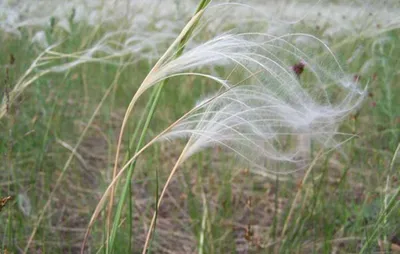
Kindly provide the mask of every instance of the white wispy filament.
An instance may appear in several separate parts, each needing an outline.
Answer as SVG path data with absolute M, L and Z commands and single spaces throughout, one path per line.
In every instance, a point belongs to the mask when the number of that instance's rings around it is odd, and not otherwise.
M 181 57 L 166 64 L 158 74 L 164 76 L 177 70 L 181 71 L 187 68 L 209 65 L 222 65 L 226 68 L 232 67 L 231 75 L 226 78 L 211 76 L 225 87 L 229 87 L 233 76 L 238 75 L 246 80 L 194 109 L 191 113 L 179 121 L 172 130 L 162 136 L 161 139 L 190 138 L 181 161 L 208 147 L 220 146 L 234 152 L 239 158 L 250 164 L 253 170 L 260 173 L 277 172 L 264 166 L 266 160 L 289 162 L 296 162 L 300 161 L 299 155 L 306 148 L 296 139 L 300 136 L 323 146 L 335 144 L 333 137 L 337 133 L 338 123 L 362 100 L 363 92 L 344 73 L 333 55 L 329 55 L 330 60 L 313 59 L 291 44 L 283 37 L 276 37 L 260 34 L 243 34 L 239 35 L 225 35 L 212 40 L 189 51 Z M 302 84 L 287 62 L 295 63 L 301 59 L 309 70 L 307 79 L 309 83 Z

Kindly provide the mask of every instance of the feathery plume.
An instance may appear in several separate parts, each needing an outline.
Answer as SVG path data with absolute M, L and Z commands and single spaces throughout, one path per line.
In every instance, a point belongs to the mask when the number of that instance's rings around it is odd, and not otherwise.
M 241 35 L 225 35 L 214 39 L 189 51 L 181 57 L 165 65 L 155 77 L 172 73 L 172 69 L 181 71 L 202 64 L 224 65 L 225 68 L 234 67 L 234 72 L 239 74 L 247 80 L 234 87 L 230 86 L 232 75 L 228 79 L 212 76 L 216 80 L 229 89 L 205 103 L 200 103 L 190 114 L 176 124 L 172 130 L 162 136 L 161 139 L 189 138 L 182 162 L 194 154 L 208 147 L 221 146 L 233 152 L 251 166 L 256 172 L 265 173 L 277 172 L 264 166 L 266 160 L 294 163 L 300 162 L 298 156 L 306 148 L 296 140 L 300 136 L 305 137 L 317 144 L 325 146 L 334 145 L 333 135 L 338 134 L 337 128 L 340 121 L 359 104 L 365 93 L 359 88 L 357 83 L 352 81 L 352 77 L 345 74 L 332 54 L 331 61 L 311 58 L 281 37 L 257 34 L 243 34 Z M 306 64 L 309 68 L 308 83 L 302 85 L 298 79 L 298 75 L 303 72 Z M 295 57 L 301 64 L 301 72 L 296 70 L 286 62 Z M 330 63 L 327 70 L 321 63 Z

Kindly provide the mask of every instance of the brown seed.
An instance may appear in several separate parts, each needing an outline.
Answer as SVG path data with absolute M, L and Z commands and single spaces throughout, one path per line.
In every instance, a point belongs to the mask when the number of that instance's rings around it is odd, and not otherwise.
M 305 65 L 304 63 L 300 61 L 300 62 L 292 66 L 292 69 L 299 78 L 302 73 L 303 73 Z

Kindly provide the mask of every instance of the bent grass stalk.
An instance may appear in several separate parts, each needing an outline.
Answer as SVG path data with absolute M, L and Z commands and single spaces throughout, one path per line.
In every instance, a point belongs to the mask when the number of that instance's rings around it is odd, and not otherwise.
M 155 84 L 151 79 L 153 74 L 159 69 L 161 65 L 173 51 L 175 48 L 197 20 L 201 16 L 202 12 L 201 10 L 192 18 L 184 28 L 180 34 L 154 66 L 142 83 L 133 97 L 127 109 L 122 123 L 121 130 L 119 136 L 117 145 L 117 149 L 114 163 L 113 174 L 113 180 L 117 174 L 118 162 L 118 158 L 119 158 L 122 139 L 124 132 L 129 116 L 132 111 L 135 104 L 139 97 L 150 87 Z M 112 187 L 112 194 L 110 198 L 109 208 L 107 218 L 108 229 L 110 225 L 111 214 L 112 212 L 113 200 L 114 200 L 113 195 L 115 191 L 114 187 Z
M 159 140 L 160 137 L 167 133 L 178 124 L 180 123 L 180 121 L 195 111 L 199 108 L 217 98 L 230 90 L 228 89 L 219 94 L 205 101 L 201 104 L 187 112 L 177 120 L 161 132 L 140 149 L 134 156 L 130 158 L 118 172 L 118 174 L 113 179 L 110 183 L 102 196 L 99 201 L 93 213 L 86 230 L 83 242 L 81 248 L 81 253 L 84 253 L 84 248 L 88 239 L 89 234 L 92 227 L 97 217 L 98 217 L 104 206 L 107 198 L 111 193 L 112 189 L 114 189 L 116 184 L 125 172 L 129 167 L 137 158 L 140 155 L 148 148 L 152 145 Z
M 154 98 L 156 95 L 157 90 L 153 90 L 153 91 L 150 98 L 148 104 L 147 102 L 146 107 L 142 114 L 138 124 L 136 127 L 128 148 L 128 153 L 124 160 L 125 161 L 130 160 L 128 159 L 132 156 L 131 152 L 131 148 L 132 149 L 135 141 L 140 129 L 144 129 L 143 124 L 145 124 L 145 120 L 146 114 L 150 109 L 151 105 L 154 100 Z M 128 202 L 128 209 L 129 207 L 128 216 L 128 239 L 132 238 L 132 215 L 132 199 L 130 198 Z M 122 210 L 124 204 L 123 199 L 121 199 L 118 204 L 118 206 L 115 217 L 117 218 L 121 216 L 120 214 Z M 130 182 L 128 181 L 125 183 L 128 185 L 127 192 L 130 193 L 132 192 L 132 188 Z M 133 173 L 134 168 L 135 166 L 135 162 L 133 162 L 130 167 L 128 171 Z M 132 245 L 130 240 L 128 242 L 128 251 L 132 251 Z M 141 147 L 138 145 L 135 150 L 134 155 L 137 151 Z M 114 227 L 116 224 L 115 222 L 112 229 L 115 230 Z M 113 235 L 113 233 L 111 233 L 111 238 Z M 113 240 L 111 240 L 112 245 L 113 243 Z M 122 194 L 123 197 L 126 194 Z M 130 179 L 130 177 L 128 178 L 126 179 Z
M 128 193 L 130 189 L 131 183 L 130 179 L 131 179 L 135 166 L 136 160 L 131 163 L 126 177 L 127 181 L 126 181 L 121 194 L 121 199 L 119 200 L 115 216 L 113 220 L 113 226 L 111 230 L 107 252 L 112 251 L 115 239 L 122 213 L 122 210 L 124 206 L 126 198 L 129 198 Z M 142 118 L 138 125 L 139 128 L 135 132 L 132 139 L 135 140 L 139 129 L 142 125 L 145 120 L 144 125 L 138 142 L 134 154 L 138 152 L 143 142 L 149 126 L 152 118 L 154 114 L 164 83 L 164 81 L 160 86 L 155 89 L 152 94 L 151 99 L 146 107 L 150 106 L 149 112 L 146 119 Z M 128 214 L 128 217 L 131 218 L 131 214 Z M 131 229 L 128 230 L 131 231 Z
M 34 82 L 41 77 L 51 72 L 52 71 L 48 69 L 40 72 L 35 75 L 28 80 L 26 80 L 30 74 L 34 72 L 35 68 L 45 64 L 48 62 L 40 63 L 38 62 L 42 60 L 43 60 L 44 56 L 45 55 L 53 48 L 59 45 L 60 44 L 56 44 L 51 46 L 46 49 L 41 53 L 39 55 L 32 63 L 28 69 L 25 72 L 19 79 L 16 83 L 12 90 L 7 93 L 7 98 L 4 99 L 2 104 L 0 107 L 0 119 L 3 118 L 7 111 L 8 106 L 12 104 L 17 97 L 23 92 L 23 90 Z
M 181 33 L 167 50 L 163 56 L 161 57 L 147 76 L 132 99 L 126 111 L 121 128 L 120 134 L 118 140 L 113 172 L 113 179 L 116 177 L 120 150 L 122 139 L 128 118 L 137 100 L 152 84 L 147 80 L 151 80 L 152 73 L 157 71 L 159 67 L 172 52 L 177 45 L 179 49 L 175 55 L 175 58 L 181 55 L 187 42 L 203 11 L 210 1 L 208 0 L 202 0 L 199 5 L 193 17 L 184 28 Z M 128 191 L 130 182 L 129 180 L 132 176 L 135 165 L 133 161 L 127 176 L 127 180 L 123 189 L 122 194 L 113 223 L 113 227 L 111 229 L 111 220 L 114 201 L 114 194 L 115 190 L 114 186 L 112 187 L 110 201 L 107 216 L 107 231 L 106 252 L 109 253 L 113 246 L 123 207 Z M 149 101 L 151 107 L 140 137 L 136 147 L 135 154 L 139 150 L 146 134 L 149 125 L 155 110 L 163 87 L 169 81 L 166 78 L 157 88 L 154 92 L 155 96 L 154 99 Z

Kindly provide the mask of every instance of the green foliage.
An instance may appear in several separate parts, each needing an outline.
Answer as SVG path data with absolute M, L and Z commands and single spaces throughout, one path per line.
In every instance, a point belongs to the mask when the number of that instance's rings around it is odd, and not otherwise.
M 282 253 L 331 253 L 336 249 L 341 253 L 356 252 L 373 253 L 389 246 L 379 246 L 378 242 L 389 241 L 400 234 L 399 182 L 400 177 L 399 162 L 394 156 L 400 140 L 400 110 L 398 99 L 400 92 L 400 31 L 392 30 L 374 38 L 332 39 L 332 48 L 342 60 L 352 59 L 348 64 L 351 72 L 360 76 L 359 82 L 367 85 L 370 95 L 359 110 L 342 125 L 341 130 L 357 135 L 343 145 L 338 152 L 327 153 L 313 169 L 312 176 L 300 188 L 296 180 L 278 183 L 255 176 L 246 175 L 227 157 L 215 149 L 200 154 L 198 158 L 184 164 L 166 199 L 166 207 L 158 216 L 158 226 L 151 247 L 152 253 L 159 253 L 163 250 L 197 250 L 201 233 L 206 232 L 203 253 L 233 253 L 242 247 L 253 253 L 277 252 Z M 76 67 L 65 73 L 54 73 L 41 77 L 28 87 L 0 121 L 0 199 L 10 195 L 14 198 L 0 211 L 0 252 L 16 253 L 23 249 L 66 161 L 88 121 L 105 92 L 113 83 L 122 67 L 100 63 L 88 63 Z M 109 183 L 120 125 L 125 108 L 153 63 L 142 60 L 133 65 L 125 66 L 78 150 L 60 187 L 52 198 L 50 208 L 39 225 L 30 252 L 55 253 L 77 253 L 86 227 L 97 201 Z M 151 215 L 157 203 L 157 196 L 164 183 L 170 168 L 183 146 L 178 141 L 164 144 L 157 144 L 133 164 L 127 178 L 117 190 L 117 206 L 111 234 L 110 253 L 140 253 Z M 126 153 L 121 157 L 128 158 L 153 136 L 192 107 L 198 99 L 216 90 L 216 86 L 198 78 L 190 79 L 176 77 L 169 80 L 173 85 L 158 86 L 141 98 L 135 111 L 130 117 L 123 142 Z M 5 96 L 41 50 L 30 39 L 32 30 L 21 28 L 21 37 L 1 36 L 0 63 L 1 78 L 0 93 Z M 95 42 L 104 32 L 101 28 L 95 31 L 86 24 L 74 23 L 75 8 L 70 15 L 71 34 L 56 27 L 57 19 L 52 17 L 46 30 L 46 38 L 50 44 L 61 38 L 65 41 L 57 48 L 59 52 L 74 53 Z M 98 220 L 90 240 L 90 252 L 105 251 L 105 221 Z M 15 63 L 9 69 L 9 81 L 3 82 L 10 54 L 15 57 Z M 294 205 L 294 217 L 287 217 L 297 191 L 301 200 Z M 279 233 L 286 219 L 290 219 L 290 225 L 282 240 Z M 31 214 L 23 213 L 23 202 L 30 202 Z M 255 201 L 249 213 L 245 205 L 249 198 Z M 188 34 L 177 48 L 184 50 L 185 43 L 192 35 Z M 307 27 L 307 31 L 318 35 L 322 31 Z M 204 232 L 202 226 L 205 206 L 207 213 Z M 249 227 L 253 233 L 248 240 L 244 236 Z M 354 53 L 361 44 L 363 51 L 353 58 Z M 296 29 L 302 29 L 302 24 L 296 24 Z M 64 60 L 54 60 L 55 65 Z M 207 197 L 204 204 L 202 194 Z

